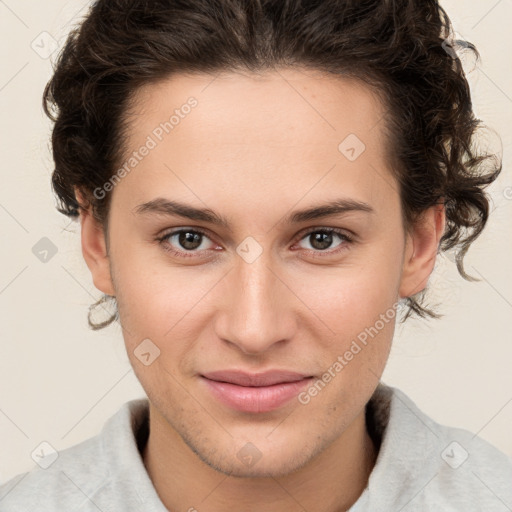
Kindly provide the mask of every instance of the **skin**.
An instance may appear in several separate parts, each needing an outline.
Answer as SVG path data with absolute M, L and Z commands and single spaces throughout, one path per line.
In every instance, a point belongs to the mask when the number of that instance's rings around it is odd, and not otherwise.
M 397 184 L 388 165 L 385 129 L 386 109 L 364 84 L 295 68 L 252 75 L 225 72 L 216 78 L 205 74 L 177 75 L 138 91 L 132 117 L 128 118 L 130 152 L 140 147 L 156 127 L 193 95 L 199 103 L 113 190 L 107 234 L 84 205 L 81 216 L 83 254 L 98 289 L 117 298 L 124 339 L 131 364 L 150 400 L 150 434 L 143 461 L 162 501 L 169 510 L 225 511 L 237 508 L 247 511 L 296 511 L 305 509 L 326 512 L 347 510 L 362 493 L 378 455 L 365 427 L 364 411 L 384 369 L 393 338 L 394 321 L 388 322 L 307 405 L 295 399 L 276 410 L 260 414 L 236 411 L 217 401 L 205 387 L 198 374 L 220 369 L 240 369 L 253 373 L 279 368 L 320 377 L 367 327 L 371 326 L 400 299 L 422 291 L 432 271 L 445 220 L 443 207 L 432 207 L 406 232 L 403 227 Z M 174 216 L 136 213 L 138 205 L 162 197 L 213 211 L 229 220 L 229 227 Z M 285 221 L 290 213 L 341 198 L 366 202 L 374 212 L 352 211 L 293 224 Z M 208 233 L 192 251 L 180 244 L 178 235 L 161 242 L 156 238 L 178 228 L 201 228 Z M 349 161 L 337 147 L 352 132 L 367 146 L 357 160 Z M 331 227 L 356 235 L 351 243 L 335 234 L 323 249 L 308 232 Z M 143 365 L 133 352 L 148 337 L 161 352 L 151 365 Z M 250 264 L 236 252 L 239 245 L 250 235 L 263 252 Z M 242 463 L 236 454 L 250 441 L 262 457 L 252 466 Z M 163 248 L 170 245 L 186 256 L 172 255 Z

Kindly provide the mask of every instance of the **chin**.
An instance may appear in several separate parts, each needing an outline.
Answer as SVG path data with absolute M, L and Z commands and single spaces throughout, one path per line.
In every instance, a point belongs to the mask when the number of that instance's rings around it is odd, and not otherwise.
M 301 469 L 321 450 L 321 446 L 312 446 L 309 444 L 299 445 L 293 440 L 293 445 L 300 446 L 292 451 L 290 444 L 280 448 L 276 446 L 267 446 L 260 451 L 252 443 L 244 441 L 235 443 L 243 447 L 230 454 L 229 447 L 220 446 L 215 450 L 209 450 L 205 447 L 198 448 L 185 440 L 193 452 L 207 465 L 213 469 L 225 475 L 237 478 L 274 478 L 287 476 Z
M 248 466 L 238 463 L 229 463 L 225 460 L 218 463 L 205 459 L 201 459 L 213 469 L 228 476 L 235 478 L 277 478 L 286 476 L 298 470 L 305 465 L 307 461 L 300 463 L 294 463 L 289 460 L 285 461 L 278 461 L 274 459 L 263 462 L 262 459 L 252 466 Z

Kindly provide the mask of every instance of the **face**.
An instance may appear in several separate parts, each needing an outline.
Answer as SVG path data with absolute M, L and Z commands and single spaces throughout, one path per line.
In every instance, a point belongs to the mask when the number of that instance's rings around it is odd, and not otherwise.
M 364 409 L 383 371 L 393 336 L 397 300 L 420 289 L 429 273 L 425 264 L 412 268 L 413 239 L 404 233 L 398 189 L 387 161 L 384 134 L 385 108 L 364 84 L 307 71 L 284 69 L 256 76 L 226 73 L 216 77 L 179 75 L 139 90 L 131 117 L 127 120 L 130 131 L 127 160 L 138 150 L 137 162 L 113 188 L 108 230 L 109 250 L 108 267 L 90 265 L 97 287 L 116 296 L 129 359 L 152 404 L 152 412 L 212 468 L 239 476 L 281 475 L 304 466 L 363 417 Z M 264 373 L 269 380 L 244 380 Z M 416 245 L 415 257 L 421 256 L 424 245 Z M 244 464 L 248 456 L 258 459 L 256 464 Z M 163 124 L 175 113 L 172 127 Z M 229 375 L 214 372 L 243 372 Z

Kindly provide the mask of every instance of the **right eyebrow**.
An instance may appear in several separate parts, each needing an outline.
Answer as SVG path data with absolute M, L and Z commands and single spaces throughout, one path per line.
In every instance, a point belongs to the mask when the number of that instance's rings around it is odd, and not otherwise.
M 222 226 L 228 229 L 230 224 L 226 219 L 207 208 L 203 209 L 198 208 L 182 203 L 162 198 L 157 198 L 137 206 L 134 211 L 138 214 L 151 214 L 160 215 L 179 216 L 193 220 L 206 222 Z

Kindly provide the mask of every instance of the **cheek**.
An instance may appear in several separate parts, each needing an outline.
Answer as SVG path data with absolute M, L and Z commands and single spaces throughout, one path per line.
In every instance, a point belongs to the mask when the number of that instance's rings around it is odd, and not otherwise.
M 394 305 L 396 310 L 400 272 L 398 257 L 387 262 L 382 260 L 346 267 L 333 268 L 328 270 L 320 269 L 288 277 L 297 284 L 294 290 L 309 308 L 335 333 L 346 338 L 351 338 L 356 336 L 367 327 L 371 326 Z M 392 316 L 394 312 L 389 312 L 387 316 Z
M 160 336 L 172 327 L 176 316 L 183 313 L 190 301 L 200 293 L 194 282 L 186 282 L 192 274 L 166 264 L 158 248 L 148 247 L 138 247 L 136 240 L 134 243 L 119 244 L 115 255 L 113 268 L 120 315 L 127 322 L 126 326 L 133 330 L 148 329 L 153 333 L 158 332 Z
M 190 341 L 196 337 L 191 325 L 189 313 L 193 306 L 200 298 L 200 293 L 183 294 L 179 284 L 172 280 L 162 281 L 162 276 L 155 273 L 151 275 L 141 275 L 131 270 L 122 275 L 119 271 L 118 277 L 120 285 L 116 291 L 120 321 L 127 353 L 138 380 L 155 403 L 162 390 L 180 389 L 174 378 L 178 366 L 185 361 L 192 345 Z
M 395 327 L 398 303 L 398 289 L 400 277 L 400 259 L 396 249 L 389 247 L 385 250 L 382 246 L 374 258 L 361 258 L 361 263 L 348 267 L 333 268 L 323 273 L 305 274 L 295 281 L 300 284 L 297 294 L 331 331 L 324 330 L 327 336 L 317 336 L 315 340 L 317 350 L 321 347 L 323 365 L 326 370 L 331 368 L 331 373 L 336 375 L 330 389 L 349 390 L 358 394 L 357 388 L 362 382 L 375 383 L 381 375 L 389 355 Z
M 320 336 L 315 339 L 314 349 L 321 359 L 323 372 L 318 378 L 327 384 L 317 383 L 307 390 L 302 403 L 310 403 L 321 410 L 329 411 L 329 421 L 337 422 L 341 414 L 355 414 L 370 397 L 382 374 L 388 359 L 394 333 L 398 305 L 394 292 L 396 284 L 384 279 L 378 286 L 374 279 L 359 273 L 350 280 L 343 280 L 342 286 L 323 288 L 321 296 L 317 295 L 316 301 L 311 308 L 318 308 L 322 319 L 335 333 L 324 337 Z
M 141 342 L 146 339 L 152 340 L 160 350 L 159 361 L 167 367 L 174 366 L 184 359 L 199 337 L 200 330 L 204 327 L 206 306 L 210 307 L 215 293 L 215 283 L 220 279 L 218 273 L 198 270 L 199 267 L 182 269 L 168 266 L 161 260 L 153 265 L 144 265 L 141 258 L 129 255 L 116 265 L 116 290 L 120 322 L 123 327 L 125 343 L 130 356 Z

